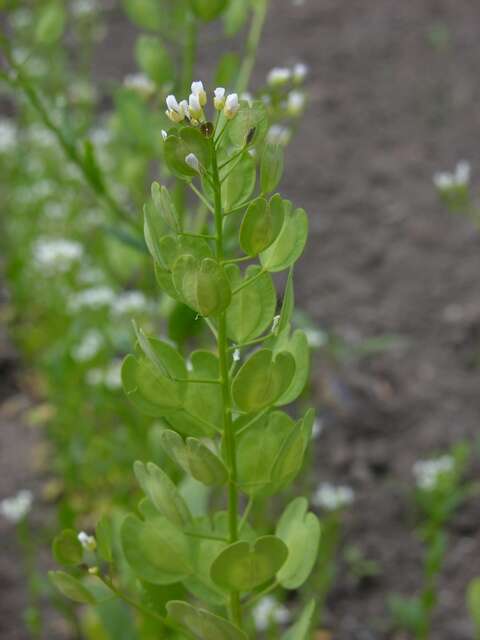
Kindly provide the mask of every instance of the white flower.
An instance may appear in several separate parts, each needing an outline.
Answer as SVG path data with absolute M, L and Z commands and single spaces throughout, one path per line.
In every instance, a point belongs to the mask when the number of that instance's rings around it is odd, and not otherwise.
M 277 144 L 285 146 L 289 143 L 291 136 L 291 131 L 286 127 L 277 124 L 273 124 L 269 129 L 267 133 L 267 142 L 271 144 Z
M 83 252 L 82 246 L 76 242 L 63 239 L 56 239 L 40 238 L 35 244 L 33 248 L 33 259 L 36 266 L 39 269 L 45 270 L 50 273 L 68 271 L 74 263 L 81 259 Z
M 167 131 L 163 129 L 162 128 L 161 133 L 162 139 L 165 141 L 167 139 L 168 135 Z
M 75 0 L 71 6 L 72 12 L 74 16 L 79 17 L 84 17 L 92 14 L 96 11 L 97 7 L 95 0 Z
M 434 174 L 433 181 L 436 187 L 441 191 L 446 191 L 455 188 L 467 187 L 470 181 L 471 167 L 467 161 L 459 161 L 457 164 L 454 172 L 438 172 Z
M 106 286 L 98 286 L 85 289 L 73 295 L 69 302 L 69 309 L 74 312 L 85 308 L 89 308 L 95 310 L 105 306 L 109 306 L 113 304 L 116 298 L 113 290 Z
M 186 114 L 183 100 L 179 105 L 174 95 L 168 95 L 166 99 L 167 109 L 166 114 L 172 122 L 178 123 L 184 120 Z
M 203 113 L 202 106 L 199 99 L 199 95 L 191 93 L 189 97 L 189 112 L 192 117 L 198 120 L 203 119 Z
M 200 164 L 198 159 L 195 154 L 191 153 L 189 153 L 185 158 L 185 163 L 195 171 L 200 172 Z
M 235 116 L 239 109 L 240 103 L 239 105 L 238 95 L 235 93 L 230 94 L 226 97 L 224 109 L 224 114 L 228 119 L 232 119 Z
M 252 611 L 256 629 L 259 631 L 265 631 L 273 623 L 284 625 L 290 620 L 290 613 L 288 609 L 277 601 L 273 596 L 266 596 L 259 601 Z
M 310 347 L 315 348 L 319 348 L 323 346 L 327 343 L 327 335 L 319 329 L 311 328 L 305 328 L 304 331 L 308 343 Z
M 315 506 L 323 508 L 332 511 L 341 509 L 350 505 L 354 499 L 354 492 L 349 486 L 335 486 L 329 483 L 321 483 L 313 495 L 312 502 Z
M 435 459 L 417 461 L 413 466 L 413 474 L 414 474 L 417 486 L 421 489 L 430 490 L 435 488 L 441 476 L 452 471 L 454 468 L 454 460 L 452 456 L 444 455 Z
M 241 95 L 241 100 L 245 101 L 251 106 L 253 102 L 253 97 L 251 93 L 249 92 L 243 92 Z
M 458 161 L 455 172 L 455 180 L 458 185 L 466 185 L 470 182 L 471 168 L 470 163 L 466 161 Z
M 21 490 L 14 496 L 3 499 L 0 503 L 0 514 L 8 520 L 9 522 L 16 523 L 23 519 L 27 515 L 31 508 L 33 500 L 33 495 L 31 491 L 27 490 Z
M 304 80 L 307 75 L 308 71 L 308 67 L 306 64 L 302 63 L 297 63 L 293 68 L 293 73 L 292 71 L 293 78 L 295 82 L 300 83 Z
M 87 534 L 87 533 L 83 531 L 78 534 L 77 537 L 83 548 L 88 551 L 95 551 L 97 545 L 95 537 Z
M 81 342 L 72 349 L 71 354 L 74 360 L 78 362 L 85 362 L 93 358 L 100 350 L 103 344 L 103 336 L 98 330 L 92 329 L 86 333 Z
M 133 290 L 131 291 L 126 291 L 117 296 L 112 305 L 113 312 L 119 315 L 125 315 L 137 312 L 141 312 L 145 310 L 147 305 L 147 300 L 144 294 L 140 291 Z
M 225 88 L 221 87 L 217 87 L 214 91 L 214 106 L 217 111 L 221 111 L 224 107 L 225 103 Z
M 201 106 L 205 106 L 207 99 L 206 93 L 204 89 L 203 83 L 200 81 L 194 81 L 191 85 L 191 93 L 197 97 Z
M 284 84 L 290 80 L 291 76 L 291 70 L 285 67 L 281 68 L 279 67 L 275 67 L 268 72 L 267 79 L 267 83 L 272 86 L 279 86 Z
M 300 91 L 292 91 L 288 94 L 287 103 L 287 111 L 289 115 L 294 116 L 298 116 L 304 110 L 305 104 L 305 94 Z
M 136 73 L 134 74 L 130 74 L 125 77 L 123 83 L 126 88 L 136 91 L 141 94 L 150 95 L 155 92 L 155 84 L 150 80 L 146 74 L 140 73 Z
M 0 121 L 0 152 L 3 153 L 10 151 L 14 148 L 17 140 L 17 129 L 15 123 L 11 120 L 3 117 Z

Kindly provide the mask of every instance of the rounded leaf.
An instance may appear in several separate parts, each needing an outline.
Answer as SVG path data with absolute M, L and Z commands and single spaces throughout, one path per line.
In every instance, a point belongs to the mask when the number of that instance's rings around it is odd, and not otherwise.
M 287 352 L 291 354 L 295 362 L 295 373 L 289 386 L 285 392 L 277 401 L 277 406 L 288 404 L 297 399 L 304 389 L 309 379 L 310 365 L 310 349 L 307 338 L 304 332 L 298 329 L 290 336 L 289 333 L 289 327 L 278 336 L 274 343 L 273 352 Z
M 203 609 L 198 609 L 187 603 L 182 601 L 170 601 L 166 606 L 168 614 L 172 620 L 182 627 L 186 629 L 189 634 L 200 640 L 247 640 L 246 634 L 235 626 L 229 621 Z
M 270 580 L 282 566 L 288 557 L 288 550 L 284 542 L 274 535 L 267 535 L 257 539 L 253 545 L 245 541 L 239 541 L 228 546 L 222 550 L 213 563 L 211 569 L 211 576 L 214 582 L 227 591 L 236 591 L 243 592 L 250 591 Z
M 261 349 L 253 354 L 242 366 L 237 373 L 232 384 L 232 393 L 235 402 L 240 409 L 246 412 L 256 412 L 275 403 L 280 396 L 287 390 L 293 378 L 295 371 L 295 362 L 291 354 L 284 352 L 278 353 L 275 357 L 271 350 Z
M 266 270 L 273 272 L 284 270 L 294 263 L 299 258 L 303 251 L 305 246 L 308 232 L 308 220 L 306 212 L 302 209 L 297 209 L 293 211 L 286 209 L 284 220 L 282 227 L 278 236 L 271 246 L 261 253 L 260 259 L 263 266 Z
M 242 249 L 245 253 L 251 256 L 255 256 L 270 246 L 278 236 L 282 228 L 284 217 L 284 211 L 282 202 L 280 196 L 274 196 L 268 204 L 264 197 L 257 198 L 248 207 L 241 225 L 239 241 Z
M 52 552 L 55 559 L 58 563 L 66 565 L 77 565 L 81 563 L 83 559 L 83 548 L 78 539 L 78 535 L 76 531 L 69 529 L 63 531 L 54 538 L 52 545 Z
M 163 85 L 172 82 L 174 78 L 173 72 L 174 68 L 173 62 L 168 52 L 163 45 L 161 40 L 154 36 L 146 35 L 142 35 L 136 40 L 135 51 L 135 55 L 137 63 L 144 73 L 159 85 Z
M 260 179 L 261 191 L 265 194 L 273 191 L 277 186 L 282 176 L 284 164 L 284 156 L 283 147 L 280 145 L 276 145 L 266 144 L 263 150 L 260 163 Z
M 88 604 L 95 604 L 95 599 L 88 589 L 83 585 L 81 581 L 62 571 L 50 571 L 48 574 L 51 581 L 63 595 L 74 602 Z
M 222 178 L 224 173 L 226 176 L 222 184 L 222 201 L 224 209 L 227 212 L 232 209 L 237 205 L 241 204 L 249 199 L 255 187 L 256 179 L 256 163 L 254 158 L 246 151 L 239 159 L 228 165 L 220 173 Z M 233 164 L 235 165 L 232 169 Z
M 190 255 L 178 257 L 173 267 L 173 281 L 177 290 L 181 295 L 186 304 L 205 317 L 216 314 L 224 310 L 230 304 L 231 292 L 229 282 L 224 270 L 214 259 L 206 258 L 200 261 Z
M 183 178 L 191 178 L 199 175 L 198 172 L 186 163 L 185 159 L 189 154 L 194 154 L 200 163 L 201 170 L 209 170 L 211 157 L 210 148 L 210 142 L 199 130 L 190 126 L 186 126 L 179 130 L 177 135 L 169 135 L 164 142 L 165 159 L 168 166 L 172 173 L 178 177 Z
M 228 127 L 228 134 L 233 145 L 240 148 L 247 144 L 255 144 L 261 141 L 265 135 L 268 128 L 268 117 L 265 105 L 260 101 L 256 101 L 251 105 L 246 101 L 241 101 L 240 107 L 236 115 L 230 123 Z

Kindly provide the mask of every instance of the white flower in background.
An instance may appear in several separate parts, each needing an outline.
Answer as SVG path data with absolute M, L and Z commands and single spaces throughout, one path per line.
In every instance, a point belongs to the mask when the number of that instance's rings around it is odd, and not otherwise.
M 104 376 L 103 381 L 106 387 L 112 390 L 116 390 L 122 388 L 121 372 L 122 364 L 122 360 L 118 359 L 113 361 L 106 369 L 104 372 Z
M 434 185 L 441 191 L 447 191 L 453 188 L 464 187 L 468 186 L 469 182 L 470 182 L 471 168 L 470 164 L 466 161 L 459 161 L 457 164 L 454 172 L 438 172 L 434 174 L 433 179 Z
M 226 98 L 223 112 L 225 116 L 229 119 L 234 118 L 240 107 L 238 96 L 235 92 L 234 94 L 229 94 Z
M 86 308 L 96 310 L 106 306 L 111 306 L 114 302 L 116 298 L 114 291 L 110 288 L 106 286 L 98 286 L 85 289 L 73 295 L 69 302 L 69 309 L 74 312 Z
M 78 281 L 82 284 L 95 285 L 99 285 L 105 278 L 105 274 L 101 269 L 97 267 L 88 266 L 84 268 L 83 267 L 78 276 Z
M 83 548 L 88 551 L 95 551 L 97 545 L 95 537 L 87 534 L 87 533 L 83 531 L 78 534 L 77 537 Z
M 306 64 L 302 63 L 297 63 L 293 68 L 293 73 L 292 71 L 293 78 L 295 82 L 299 83 L 303 82 L 306 77 L 308 73 L 308 67 Z
M 277 124 L 272 124 L 267 133 L 267 142 L 270 144 L 277 144 L 287 146 L 291 138 L 291 133 L 290 129 L 281 125 Z
M 12 12 L 9 18 L 10 23 L 14 28 L 21 29 L 28 27 L 32 22 L 32 12 L 28 9 L 19 9 L 16 11 Z
M 57 239 L 39 238 L 33 248 L 33 260 L 37 268 L 53 272 L 65 272 L 69 270 L 74 263 L 80 260 L 83 254 L 83 247 L 77 242 L 64 239 Z
M 329 483 L 321 483 L 312 496 L 312 503 L 316 506 L 332 511 L 344 508 L 350 505 L 354 499 L 354 493 L 351 487 L 345 486 L 336 486 Z
M 15 147 L 17 140 L 17 129 L 15 123 L 11 120 L 7 118 L 2 118 L 0 121 L 0 153 L 10 152 Z
M 21 490 L 14 496 L 3 499 L 0 503 L 0 514 L 11 523 L 16 523 L 23 519 L 27 515 L 31 508 L 33 500 L 33 495 L 31 491 L 27 490 Z
M 90 134 L 90 139 L 92 143 L 93 143 L 95 147 L 104 147 L 111 142 L 111 134 L 109 130 L 105 127 L 100 126 L 93 129 Z
M 84 362 L 90 360 L 98 353 L 104 342 L 102 334 L 98 330 L 92 329 L 86 333 L 80 343 L 71 350 L 71 354 L 74 360 L 78 362 Z
M 145 74 L 141 73 L 137 73 L 133 74 L 130 74 L 125 77 L 123 83 L 126 88 L 133 90 L 145 95 L 150 95 L 155 92 L 155 85 Z
M 256 629 L 259 631 L 265 631 L 273 623 L 283 625 L 287 623 L 290 619 L 290 612 L 285 606 L 281 604 L 272 596 L 266 596 L 259 601 L 252 611 Z
M 240 97 L 241 99 L 242 100 L 247 102 L 249 106 L 252 106 L 253 102 L 253 97 L 251 93 L 249 92 L 243 92 Z
M 195 171 L 200 173 L 200 164 L 198 159 L 195 154 L 191 153 L 189 153 L 185 158 L 185 163 Z
M 287 104 L 287 110 L 288 114 L 292 116 L 296 116 L 300 115 L 303 111 L 305 107 L 306 98 L 304 93 L 300 91 L 292 91 L 288 93 Z
M 448 455 L 444 455 L 435 459 L 417 461 L 413 466 L 413 472 L 418 488 L 426 490 L 430 490 L 435 488 L 441 476 L 452 471 L 453 471 L 455 462 L 452 456 Z
M 286 83 L 291 79 L 292 73 L 290 69 L 286 67 L 276 67 L 271 69 L 267 75 L 267 83 L 271 86 L 280 86 Z
M 44 210 L 44 215 L 48 218 L 52 220 L 56 220 L 57 221 L 63 218 L 66 211 L 65 205 L 59 202 L 50 202 L 45 205 Z
M 221 87 L 217 87 L 214 91 L 214 106 L 217 111 L 221 111 L 224 107 L 225 103 L 225 92 L 226 92 L 225 88 Z
M 125 315 L 145 311 L 147 304 L 147 300 L 144 294 L 140 291 L 133 290 L 131 291 L 125 291 L 117 296 L 112 305 L 113 312 L 119 315 Z
M 56 139 L 54 134 L 50 130 L 43 126 L 35 123 L 30 126 L 28 130 L 28 137 L 31 143 L 43 147 L 51 147 L 56 145 Z
M 202 81 L 194 81 L 191 85 L 191 92 L 198 100 L 201 107 L 205 106 L 207 102 L 207 97 Z
M 75 0 L 71 6 L 72 14 L 76 17 L 85 17 L 94 14 L 97 9 L 97 5 L 96 0 Z
M 322 331 L 318 329 L 312 328 L 305 328 L 304 331 L 308 343 L 310 347 L 315 348 L 319 348 L 323 346 L 327 343 L 327 335 Z

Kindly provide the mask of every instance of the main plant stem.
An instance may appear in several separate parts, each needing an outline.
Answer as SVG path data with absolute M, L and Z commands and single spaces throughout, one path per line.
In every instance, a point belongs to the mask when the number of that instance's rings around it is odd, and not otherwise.
M 238 509 L 237 472 L 235 438 L 233 427 L 228 354 L 228 345 L 226 331 L 226 317 L 225 312 L 220 312 L 218 319 L 217 345 L 219 357 L 220 374 L 222 390 L 223 418 L 223 433 L 229 474 L 228 491 L 228 510 L 229 538 L 231 543 L 238 541 Z M 220 264 L 224 259 L 223 236 L 223 215 L 220 180 L 215 146 L 212 139 L 214 198 L 214 209 L 216 232 L 216 254 Z M 230 596 L 230 618 L 241 628 L 242 622 L 239 592 L 231 591 Z

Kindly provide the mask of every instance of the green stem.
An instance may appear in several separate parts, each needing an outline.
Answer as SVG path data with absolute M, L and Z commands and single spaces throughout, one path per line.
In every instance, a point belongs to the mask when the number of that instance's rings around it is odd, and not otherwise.
M 237 92 L 241 94 L 247 90 L 254 65 L 260 40 L 268 9 L 269 0 L 257 0 L 255 6 L 249 33 L 247 38 L 244 58 L 239 72 L 236 87 Z
M 243 281 L 239 286 L 232 290 L 232 296 L 234 295 L 244 288 L 248 286 L 254 282 L 266 273 L 266 270 L 262 268 L 259 272 L 250 278 L 247 278 L 249 279 Z
M 229 533 L 230 543 L 238 541 L 238 503 L 237 480 L 237 466 L 235 444 L 235 437 L 233 425 L 230 390 L 230 377 L 228 361 L 228 349 L 226 329 L 226 315 L 223 310 L 219 315 L 218 322 L 217 347 L 219 356 L 220 374 L 222 385 L 223 423 L 223 435 L 225 444 L 226 456 L 229 469 L 228 498 L 228 511 Z M 221 263 L 224 258 L 223 235 L 223 218 L 221 194 L 221 186 L 215 147 L 212 141 L 213 172 L 215 220 L 217 240 L 216 245 L 217 260 Z M 241 629 L 242 619 L 239 593 L 233 590 L 230 594 L 230 617 Z

